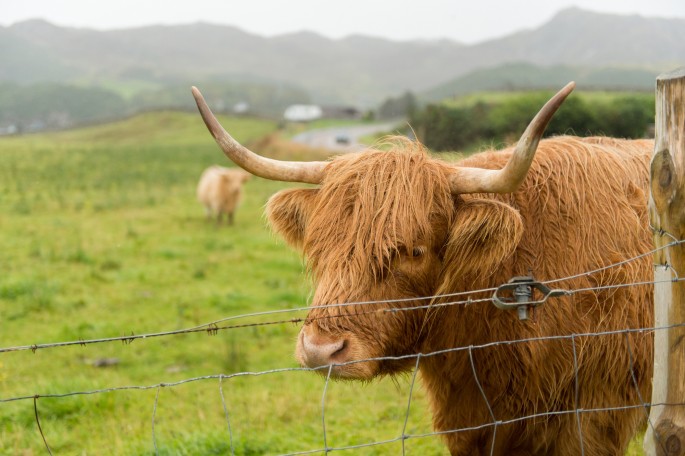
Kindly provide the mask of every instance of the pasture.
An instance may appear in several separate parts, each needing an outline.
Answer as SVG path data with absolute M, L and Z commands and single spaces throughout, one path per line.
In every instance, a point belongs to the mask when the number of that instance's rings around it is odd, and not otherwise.
M 228 165 L 195 113 L 150 113 L 117 123 L 65 132 L 0 139 L 0 347 L 121 336 L 187 328 L 224 318 L 253 312 L 298 308 L 307 304 L 308 288 L 301 259 L 268 231 L 262 212 L 267 198 L 286 184 L 256 178 L 249 182 L 233 228 L 206 223 L 203 210 L 195 198 L 195 187 L 202 169 L 213 163 Z M 0 353 L 0 398 L 90 391 L 125 386 L 150 386 L 203 376 L 297 367 L 292 353 L 299 325 L 290 322 L 218 331 L 215 335 L 202 332 L 134 341 Z M 155 444 L 159 454 L 230 454 L 230 435 L 217 379 L 195 381 L 175 387 L 119 391 L 37 400 L 40 424 L 53 454 L 155 454 Z M 287 372 L 222 380 L 222 386 L 236 454 L 278 454 L 323 448 L 322 401 L 325 379 L 309 372 Z M 331 448 L 393 439 L 402 434 L 411 377 L 383 380 L 367 384 L 330 382 L 325 395 L 326 444 Z M 35 419 L 33 399 L 0 403 L 0 454 L 30 455 L 47 453 Z M 223 122 L 241 142 L 259 139 L 276 128 L 268 121 L 223 118 Z M 420 388 L 414 391 L 406 433 L 418 434 L 431 432 L 430 415 Z M 446 454 L 439 439 L 434 436 L 405 441 L 408 454 Z M 239 319 L 236 324 L 304 318 L 304 312 Z M 357 450 L 364 454 L 398 454 L 401 442 Z
M 113 124 L 66 132 L 0 139 L 0 347 L 123 336 L 187 328 L 241 314 L 304 307 L 310 293 L 301 258 L 268 231 L 262 212 L 268 196 L 289 184 L 254 178 L 245 186 L 245 198 L 234 227 L 218 227 L 204 219 L 204 210 L 195 199 L 195 186 L 202 170 L 212 163 L 228 165 L 195 113 L 151 113 Z M 165 454 L 231 454 L 231 434 L 236 454 L 280 454 L 316 450 L 324 447 L 322 407 L 325 411 L 325 445 L 334 448 L 396 439 L 403 431 L 412 376 L 363 383 L 326 382 L 314 373 L 290 371 L 224 379 L 199 380 L 172 387 L 154 388 L 159 384 L 212 375 L 257 372 L 296 367 L 293 352 L 299 323 L 280 323 L 141 340 L 0 353 L 0 398 L 81 392 L 128 386 L 153 387 L 36 400 L 42 430 L 53 454 L 120 455 Z M 0 454 L 47 454 L 36 420 L 32 399 L 0 403 Z M 242 142 L 256 141 L 275 130 L 273 122 L 222 117 L 223 124 Z M 431 433 L 430 411 L 420 387 L 414 389 L 405 432 L 414 435 Z M 405 440 L 407 455 L 442 455 L 447 453 L 437 436 Z M 402 443 L 397 442 L 340 453 L 372 455 L 401 455 Z M 304 318 L 304 311 L 239 319 L 228 323 L 247 324 Z M 303 158 L 304 151 L 284 149 L 262 142 L 273 156 Z M 637 440 L 629 454 L 641 454 Z M 230 415 L 230 434 L 223 404 Z

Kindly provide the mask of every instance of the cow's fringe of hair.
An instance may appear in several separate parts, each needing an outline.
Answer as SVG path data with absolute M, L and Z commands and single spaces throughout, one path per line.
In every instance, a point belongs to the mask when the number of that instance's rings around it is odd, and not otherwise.
M 332 161 L 319 191 L 320 207 L 313 208 L 318 217 L 313 218 L 307 229 L 312 235 L 305 240 L 304 249 L 308 258 L 308 265 L 314 272 L 325 269 L 327 274 L 335 274 L 335 282 L 347 290 L 365 290 L 381 278 L 399 251 L 411 252 L 420 245 L 428 243 L 434 234 L 436 217 L 453 213 L 453 201 L 449 190 L 448 169 L 443 162 L 431 158 L 424 147 L 419 143 L 402 137 L 392 137 L 385 140 L 382 146 L 388 150 L 370 149 L 361 154 L 341 156 Z M 352 292 L 330 298 L 337 300 L 355 300 Z M 333 209 L 325 204 L 330 201 L 338 202 Z M 340 230 L 339 226 L 348 226 L 349 230 Z M 326 280 L 323 276 L 316 280 Z M 325 216 L 320 216 L 325 209 Z

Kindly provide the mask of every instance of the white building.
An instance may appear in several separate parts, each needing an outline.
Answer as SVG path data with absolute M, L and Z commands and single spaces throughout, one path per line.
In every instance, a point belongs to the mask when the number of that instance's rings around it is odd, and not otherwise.
M 322 109 L 316 105 L 291 105 L 284 111 L 284 117 L 286 121 L 299 122 L 306 122 L 316 120 L 321 118 L 323 114 Z

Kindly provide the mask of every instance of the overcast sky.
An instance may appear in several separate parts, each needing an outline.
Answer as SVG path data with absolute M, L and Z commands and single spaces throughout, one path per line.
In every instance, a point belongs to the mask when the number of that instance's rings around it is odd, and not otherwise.
M 0 0 L 0 24 L 6 26 L 29 18 L 43 18 L 58 25 L 106 29 L 156 24 L 184 24 L 201 21 L 238 26 L 246 31 L 267 36 L 303 30 L 313 31 L 331 38 L 338 38 L 353 34 L 362 34 L 398 40 L 444 38 L 467 43 L 474 43 L 523 29 L 536 27 L 548 20 L 561 9 L 576 6 L 593 11 L 623 14 L 638 14 L 651 17 L 685 18 L 685 0 L 410 0 L 132 0 Z

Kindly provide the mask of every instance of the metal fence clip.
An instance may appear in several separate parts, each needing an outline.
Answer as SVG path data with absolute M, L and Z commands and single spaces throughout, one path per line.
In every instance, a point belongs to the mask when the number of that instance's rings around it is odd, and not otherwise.
M 531 274 L 528 276 L 519 276 L 512 278 L 509 282 L 498 287 L 493 294 L 492 301 L 497 308 L 505 310 L 512 310 L 517 309 L 519 320 L 528 320 L 528 308 L 533 308 L 544 304 L 548 298 L 560 296 L 568 294 L 566 290 L 555 289 L 551 289 L 542 283 L 535 281 Z M 543 296 L 539 299 L 533 299 L 533 294 L 534 290 L 538 290 Z

